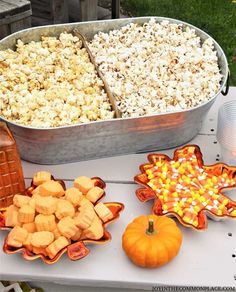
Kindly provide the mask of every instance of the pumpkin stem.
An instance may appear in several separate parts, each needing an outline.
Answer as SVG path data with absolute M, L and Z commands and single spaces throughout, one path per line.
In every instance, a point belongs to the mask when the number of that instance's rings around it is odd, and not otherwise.
M 146 230 L 146 234 L 148 235 L 152 235 L 156 234 L 156 232 L 154 228 L 154 220 L 149 218 L 148 223 L 148 228 Z

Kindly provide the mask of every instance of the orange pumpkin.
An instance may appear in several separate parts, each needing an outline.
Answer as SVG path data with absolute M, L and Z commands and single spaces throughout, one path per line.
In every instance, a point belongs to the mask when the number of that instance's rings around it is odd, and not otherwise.
M 177 226 L 174 220 L 167 217 L 152 215 L 143 215 L 138 217 L 131 223 L 127 227 L 122 237 L 122 246 L 127 256 L 137 265 L 143 267 L 149 268 L 153 268 L 158 267 L 167 263 L 171 260 L 178 254 L 182 241 L 182 234 L 180 230 Z

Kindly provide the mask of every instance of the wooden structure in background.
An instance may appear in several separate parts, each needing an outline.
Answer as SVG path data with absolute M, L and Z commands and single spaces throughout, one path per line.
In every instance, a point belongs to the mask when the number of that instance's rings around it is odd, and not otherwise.
M 80 0 L 80 21 L 84 21 L 97 20 L 98 10 L 98 0 Z M 119 18 L 120 16 L 120 0 L 111 0 L 112 2 L 112 7 L 111 18 Z
M 0 39 L 12 33 L 22 29 L 27 28 L 31 26 L 31 14 L 32 16 L 32 22 L 33 26 L 53 24 L 61 23 L 65 23 L 69 22 L 68 4 L 69 0 L 30 0 L 32 1 L 24 0 L 0 0 Z M 78 10 L 76 13 L 74 10 L 74 14 L 78 14 L 77 21 L 83 21 L 98 20 L 98 0 L 74 0 L 77 4 Z M 111 18 L 120 18 L 120 0 L 112 0 L 112 6 Z
M 98 8 L 98 0 L 80 0 L 80 21 L 84 21 L 97 20 Z M 112 2 L 111 8 L 112 6 L 111 18 L 115 19 L 116 18 L 120 18 L 120 0 L 111 0 Z
M 97 20 L 97 16 L 98 0 L 80 0 L 80 21 L 86 21 L 93 20 Z
M 31 26 L 31 17 L 32 13 L 30 1 L 26 0 L 1 0 L 0 3 L 0 39 L 7 36 L 8 35 L 17 31 L 27 28 Z
M 69 21 L 68 12 L 68 1 L 66 0 L 31 0 L 32 9 L 33 13 L 33 23 L 35 26 L 39 25 L 54 24 L 65 23 Z
M 65 23 L 69 21 L 70 16 L 68 12 L 68 8 L 70 0 L 31 0 L 32 9 L 33 13 L 33 26 L 41 25 L 61 23 Z M 73 15 L 76 15 L 76 21 L 83 21 L 98 20 L 98 0 L 74 0 L 74 6 L 75 10 L 73 10 Z M 120 18 L 120 0 L 111 0 L 112 4 L 112 18 Z
M 120 0 L 112 0 L 112 19 L 120 18 Z

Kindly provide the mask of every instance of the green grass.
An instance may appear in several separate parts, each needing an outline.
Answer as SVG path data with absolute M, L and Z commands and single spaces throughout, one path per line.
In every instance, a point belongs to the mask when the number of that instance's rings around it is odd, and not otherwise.
M 233 3 L 232 0 L 122 0 L 122 7 L 133 16 L 160 16 L 173 18 L 188 22 L 203 30 L 213 37 L 220 45 L 223 49 L 227 57 L 231 74 L 230 83 L 232 86 L 236 86 L 236 3 Z

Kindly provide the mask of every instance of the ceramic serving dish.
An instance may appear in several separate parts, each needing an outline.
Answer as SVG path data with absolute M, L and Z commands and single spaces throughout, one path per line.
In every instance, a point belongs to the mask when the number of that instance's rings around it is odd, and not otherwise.
M 140 166 L 141 173 L 134 177 L 135 182 L 143 186 L 142 188 L 136 190 L 136 195 L 141 202 L 145 202 L 154 199 L 154 203 L 152 209 L 153 213 L 157 215 L 174 215 L 185 227 L 190 227 L 196 230 L 205 230 L 208 224 L 207 217 L 210 215 L 216 218 L 223 218 L 225 217 L 236 218 L 236 203 L 226 196 L 222 194 L 222 190 L 231 188 L 236 186 L 236 167 L 232 167 L 222 163 L 218 163 L 213 165 L 204 165 L 204 163 L 200 149 L 197 145 L 188 145 L 178 149 L 174 153 L 173 159 L 163 154 L 151 154 L 147 156 L 149 162 Z
M 71 242 L 71 244 L 64 248 L 52 259 L 51 259 L 43 254 L 35 254 L 31 251 L 24 247 L 18 248 L 11 247 L 7 243 L 7 236 L 5 239 L 3 247 L 3 251 L 7 254 L 13 254 L 21 252 L 24 259 L 31 261 L 40 258 L 44 263 L 49 264 L 53 264 L 57 262 L 61 258 L 63 254 L 67 252 L 68 258 L 74 261 L 82 259 L 87 256 L 90 252 L 89 247 L 88 249 L 87 244 L 104 244 L 110 241 L 112 238 L 111 234 L 106 230 L 106 226 L 118 219 L 120 215 L 120 212 L 124 209 L 124 205 L 122 203 L 114 202 L 103 203 L 111 210 L 113 216 L 110 220 L 103 224 L 104 229 L 104 233 L 103 237 L 98 240 L 84 239 L 79 241 Z M 5 215 L 6 208 L 2 208 L 0 211 L 0 229 L 5 230 L 11 230 L 11 228 L 5 226 L 5 218 L 4 213 Z M 91 179 L 95 181 L 94 186 L 97 186 L 105 190 L 106 185 L 104 181 L 97 177 Z M 24 195 L 28 196 L 32 196 L 32 191 L 37 187 L 31 183 L 31 186 L 26 189 Z M 58 180 L 64 188 L 65 190 L 65 185 L 62 180 Z M 96 205 L 101 198 L 93 204 Z M 105 196 L 105 192 L 103 196 Z

